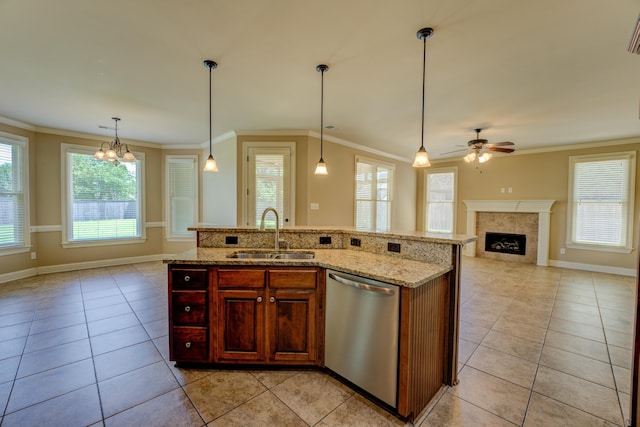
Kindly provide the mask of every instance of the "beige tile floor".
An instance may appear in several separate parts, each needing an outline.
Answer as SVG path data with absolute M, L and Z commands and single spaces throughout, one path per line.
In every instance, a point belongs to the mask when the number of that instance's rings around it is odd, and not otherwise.
M 231 371 L 178 369 L 168 360 L 166 266 L 159 262 L 45 275 L 0 285 L 0 413 L 2 426 L 144 426 L 358 426 L 387 426 L 404 424 L 324 373 L 309 371 Z M 463 265 L 459 370 L 460 384 L 443 392 L 430 411 L 415 421 L 419 426 L 621 426 L 628 411 L 633 316 L 634 278 L 487 260 L 464 258 Z

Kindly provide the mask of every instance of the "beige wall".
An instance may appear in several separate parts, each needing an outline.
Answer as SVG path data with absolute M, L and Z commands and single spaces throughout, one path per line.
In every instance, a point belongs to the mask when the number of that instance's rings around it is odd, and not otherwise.
M 201 204 L 200 222 L 208 225 L 223 226 L 235 226 L 237 215 L 237 162 L 236 137 L 234 136 L 216 144 L 213 148 L 213 154 L 216 160 L 219 171 L 215 173 L 201 173 L 200 199 Z M 202 165 L 209 154 L 208 146 L 202 153 L 203 157 Z
M 550 259 L 567 263 L 607 266 L 626 269 L 636 269 L 637 255 L 636 250 L 629 254 L 581 250 L 566 248 L 567 204 L 569 160 L 570 156 L 627 151 L 636 151 L 640 149 L 640 139 L 603 142 L 605 146 L 531 154 L 496 155 L 491 161 L 479 167 L 475 164 L 467 164 L 460 160 L 453 162 L 436 162 L 431 168 L 458 166 L 457 233 L 466 233 L 466 210 L 463 200 L 506 200 L 551 199 L 556 201 L 552 208 L 550 246 Z M 418 174 L 417 212 L 418 218 L 424 218 L 424 174 L 421 170 Z M 638 234 L 638 216 L 640 212 L 640 187 L 638 180 L 640 167 L 636 167 L 634 231 L 634 240 Z M 566 254 L 560 254 L 561 247 L 566 249 Z M 506 188 L 505 194 L 501 192 L 501 188 Z M 512 188 L 512 193 L 508 193 L 508 188 Z M 637 249 L 636 242 L 632 245 Z
M 350 227 L 354 225 L 354 196 L 355 156 L 359 155 L 396 164 L 396 179 L 392 220 L 392 227 L 396 230 L 415 230 L 415 197 L 416 191 L 415 170 L 408 164 L 327 141 L 323 141 L 323 156 L 327 164 L 328 176 L 318 176 L 313 173 L 320 156 L 320 143 L 318 138 L 310 137 L 304 135 L 262 136 L 250 135 L 252 136 L 238 136 L 238 172 L 237 179 L 241 184 L 246 164 L 242 151 L 243 142 L 262 142 L 266 145 L 270 142 L 296 142 L 296 148 L 296 226 L 346 226 Z M 242 224 L 242 192 L 247 190 L 238 185 L 238 224 Z M 310 203 L 319 203 L 319 210 L 310 210 Z
M 46 267 L 133 257 L 155 256 L 180 252 L 195 246 L 195 241 L 171 242 L 165 240 L 163 230 L 165 194 L 164 157 L 169 154 L 203 154 L 203 150 L 161 150 L 152 144 L 127 140 L 134 151 L 145 153 L 146 221 L 155 225 L 147 228 L 147 242 L 137 244 L 76 248 L 61 248 L 61 231 L 37 230 L 43 226 L 61 227 L 61 144 L 65 143 L 95 147 L 108 137 L 68 136 L 32 131 L 0 123 L 0 131 L 29 138 L 30 181 L 30 224 L 37 229 L 31 235 L 32 250 L 37 254 L 37 260 L 31 260 L 29 252 L 0 257 L 0 275 Z M 203 221 L 207 219 L 203 207 L 216 191 L 235 193 L 235 198 L 225 215 L 235 216 L 238 224 L 242 215 L 242 176 L 246 163 L 242 156 L 242 142 L 296 142 L 296 225 L 311 225 L 352 226 L 354 213 L 353 192 L 356 154 L 396 164 L 396 178 L 392 229 L 402 231 L 422 228 L 423 208 L 423 172 L 414 170 L 409 164 L 386 158 L 327 141 L 324 142 L 324 155 L 329 171 L 329 176 L 316 176 L 312 173 L 319 158 L 319 139 L 304 135 L 260 136 L 241 135 L 234 140 L 216 144 L 215 149 L 221 171 L 226 171 L 223 182 L 207 185 L 201 171 L 200 179 L 201 199 L 200 213 Z M 636 269 L 636 250 L 629 254 L 606 253 L 565 248 L 566 254 L 560 254 L 560 248 L 565 247 L 568 174 L 568 156 L 634 150 L 640 149 L 640 138 L 630 140 L 605 142 L 599 147 L 531 154 L 497 156 L 481 168 L 466 164 L 460 160 L 434 163 L 433 168 L 458 166 L 457 232 L 465 233 L 466 212 L 462 199 L 556 199 L 551 218 L 550 258 L 559 262 L 608 266 L 626 269 Z M 636 184 L 636 204 L 634 236 L 638 234 L 638 217 L 640 213 L 640 185 Z M 310 203 L 319 203 L 320 210 L 310 210 Z M 500 193 L 502 187 L 514 189 L 512 193 Z

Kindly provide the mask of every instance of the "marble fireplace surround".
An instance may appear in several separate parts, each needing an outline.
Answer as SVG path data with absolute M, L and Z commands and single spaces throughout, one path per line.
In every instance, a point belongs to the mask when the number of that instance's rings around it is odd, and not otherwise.
M 471 235 L 476 235 L 477 216 L 477 212 L 494 212 L 517 213 L 538 213 L 538 230 L 537 265 L 544 266 L 548 266 L 549 258 L 550 223 L 551 207 L 556 200 L 464 200 L 467 210 L 466 234 Z M 464 254 L 473 257 L 476 255 L 476 242 L 465 244 Z

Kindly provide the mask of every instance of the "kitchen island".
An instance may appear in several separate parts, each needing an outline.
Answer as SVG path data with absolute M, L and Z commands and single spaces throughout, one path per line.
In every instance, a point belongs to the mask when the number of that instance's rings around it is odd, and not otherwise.
M 289 228 L 280 231 L 281 247 L 288 247 L 283 251 L 275 251 L 274 232 L 247 228 L 224 228 L 196 227 L 198 247 L 164 261 L 169 264 L 170 358 L 182 366 L 300 366 L 325 368 L 326 269 L 398 286 L 400 300 L 398 314 L 397 363 L 397 390 L 395 402 L 383 403 L 367 390 L 359 390 L 399 416 L 410 420 L 420 414 L 442 387 L 457 383 L 457 359 L 460 257 L 462 245 L 476 240 L 471 236 L 412 233 L 376 233 L 337 228 Z M 292 254 L 296 257 L 281 259 L 273 254 Z

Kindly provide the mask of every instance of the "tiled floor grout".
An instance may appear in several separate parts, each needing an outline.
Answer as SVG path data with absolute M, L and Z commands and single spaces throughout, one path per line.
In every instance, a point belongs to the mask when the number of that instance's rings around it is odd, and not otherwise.
M 146 421 L 158 416 L 158 426 L 179 420 L 181 425 L 224 425 L 276 416 L 283 417 L 282 425 L 350 425 L 349 420 L 375 419 L 390 425 L 404 425 L 401 421 L 356 396 L 334 380 L 302 371 L 289 376 L 277 377 L 278 373 L 249 371 L 249 378 L 238 371 L 184 371 L 167 360 L 166 331 L 161 328 L 167 314 L 161 312 L 166 305 L 166 267 L 160 263 L 143 263 L 112 269 L 98 269 L 48 275 L 0 285 L 0 333 L 6 330 L 6 337 L 24 334 L 19 325 L 29 323 L 26 336 L 0 340 L 23 340 L 20 354 L 0 356 L 12 363 L 0 361 L 0 402 L 2 426 L 14 425 L 18 419 L 36 422 L 46 409 L 48 418 L 69 424 L 128 425 L 138 417 Z M 474 348 L 458 369 L 469 379 L 445 391 L 427 414 L 420 419 L 422 427 L 437 425 L 459 425 L 460 420 L 471 419 L 475 424 L 512 425 L 518 419 L 533 423 L 557 423 L 564 411 L 575 419 L 597 422 L 610 421 L 622 426 L 625 409 L 620 378 L 630 369 L 625 360 L 629 351 L 626 347 L 629 308 L 625 300 L 635 286 L 633 279 L 610 275 L 465 258 L 463 264 L 461 316 L 472 315 L 480 324 L 463 323 L 463 328 L 476 327 L 481 337 L 468 342 Z M 74 389 L 40 401 L 24 390 L 23 385 L 42 378 L 46 389 L 45 379 L 86 359 L 69 358 L 65 363 L 18 378 L 25 356 L 37 350 L 51 355 L 85 339 L 89 344 L 94 388 Z M 97 361 L 121 357 L 131 347 L 149 342 L 159 360 L 149 363 L 144 358 L 132 360 L 101 380 Z M 615 412 L 601 402 L 590 406 L 585 402 L 597 395 L 582 395 L 580 390 L 571 390 L 580 399 L 562 395 L 549 382 L 555 376 L 570 379 L 597 393 L 609 390 L 607 400 L 615 393 Z M 608 364 L 613 388 L 576 375 L 583 371 L 571 368 L 566 372 L 554 364 L 557 356 L 599 367 Z M 508 377 L 505 366 L 493 366 L 482 361 L 482 356 L 501 354 L 501 360 L 531 364 L 521 352 L 538 348 L 533 376 Z M 41 348 L 51 336 L 72 337 L 74 308 L 61 306 L 66 301 L 82 302 L 82 316 L 87 337 Z M 502 384 L 505 389 L 528 390 L 526 400 L 506 409 L 492 402 L 505 391 L 487 388 L 487 384 Z M 557 347 L 547 342 L 550 331 L 554 331 L 556 344 L 566 335 L 575 337 L 579 348 Z M 106 392 L 106 385 L 118 384 L 125 379 L 142 383 L 133 383 L 120 390 L 121 396 Z M 530 335 L 521 327 L 533 327 L 545 330 L 540 341 Z M 138 335 L 122 342 L 108 341 L 123 335 L 127 329 Z M 280 408 L 280 415 L 259 407 L 267 401 Z M 69 419 L 68 399 L 77 403 L 75 418 Z M 25 406 L 10 402 L 19 396 L 34 399 Z M 521 342 L 529 343 L 525 349 L 504 350 L 503 345 L 516 345 Z M 596 308 L 599 327 L 587 328 L 596 321 L 586 306 Z M 589 338 L 591 330 L 600 330 L 603 342 Z M 313 399 L 301 406 L 297 398 L 302 395 L 314 395 Z M 142 372 L 157 372 L 161 377 L 138 378 Z M 530 388 L 511 379 L 531 378 Z M 602 352 L 603 344 L 608 362 L 593 356 Z M 133 315 L 135 325 L 127 327 L 127 315 Z M 584 307 L 584 312 L 571 310 L 574 303 Z M 561 317 L 553 316 L 562 306 L 566 309 Z M 585 354 L 587 348 L 597 348 L 599 353 Z M 254 387 L 258 394 L 246 395 L 246 390 Z M 544 328 L 534 325 L 541 324 L 541 316 L 547 317 Z M 485 387 L 484 395 L 475 391 L 474 387 Z M 94 395 L 78 396 L 78 389 Z M 619 349 L 616 360 L 611 356 L 614 348 Z M 214 405 L 201 396 L 213 396 Z M 487 370 L 473 367 L 479 361 Z M 97 343 L 105 352 L 96 354 Z M 241 387 L 235 382 L 250 381 Z M 64 401 L 67 409 L 57 404 Z

